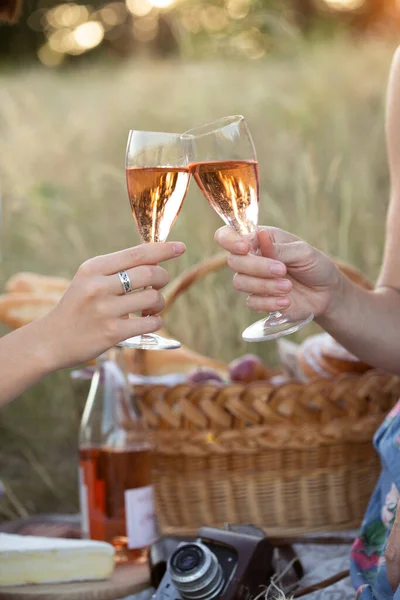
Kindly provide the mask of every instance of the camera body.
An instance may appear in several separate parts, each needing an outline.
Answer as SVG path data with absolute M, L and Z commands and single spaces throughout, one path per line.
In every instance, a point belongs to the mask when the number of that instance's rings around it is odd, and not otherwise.
M 194 542 L 179 542 L 167 561 L 165 573 L 152 600 L 237 600 L 249 600 L 260 594 L 269 583 L 274 573 L 273 564 L 273 548 L 262 532 L 256 528 L 246 527 L 225 530 L 206 527 L 201 527 Z

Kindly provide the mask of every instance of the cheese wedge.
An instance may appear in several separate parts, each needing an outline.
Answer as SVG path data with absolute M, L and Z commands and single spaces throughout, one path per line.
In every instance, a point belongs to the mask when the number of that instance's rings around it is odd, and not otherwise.
M 69 539 L 50 538 L 9 534 L 0 533 L 0 586 L 12 586 L 19 585 L 107 579 L 112 574 L 114 567 L 114 548 L 109 544 L 103 542 Z

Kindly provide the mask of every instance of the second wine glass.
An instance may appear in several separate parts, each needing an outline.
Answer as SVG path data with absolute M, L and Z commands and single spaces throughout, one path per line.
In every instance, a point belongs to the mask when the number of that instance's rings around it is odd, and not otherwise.
M 188 187 L 190 175 L 180 136 L 176 134 L 132 130 L 129 134 L 126 153 L 126 175 L 128 192 L 131 209 L 141 238 L 146 243 L 162 242 L 166 241 L 169 233 L 181 209 Z M 175 349 L 181 346 L 179 341 L 168 339 L 156 334 L 145 334 L 122 341 L 119 345 L 134 348 L 149 350 L 158 350 Z
M 181 135 L 191 173 L 211 206 L 224 222 L 240 235 L 247 238 L 252 243 L 252 253 L 258 253 L 258 240 L 257 236 L 259 205 L 259 171 L 254 143 L 244 116 L 238 115 L 223 118 L 211 123 L 188 131 Z M 242 334 L 244 340 L 250 342 L 270 340 L 294 333 L 314 319 L 311 313 L 304 319 L 292 319 L 287 315 L 276 311 L 270 313 L 268 317 L 249 326 Z

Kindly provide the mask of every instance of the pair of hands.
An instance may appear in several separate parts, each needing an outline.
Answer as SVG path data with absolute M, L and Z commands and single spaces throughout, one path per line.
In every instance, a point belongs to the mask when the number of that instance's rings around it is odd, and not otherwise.
M 159 263 L 181 256 L 185 250 L 185 245 L 177 241 L 153 244 L 145 244 L 119 252 L 91 259 L 81 266 L 59 304 L 42 320 L 49 335 L 43 337 L 50 350 L 54 369 L 76 365 L 96 357 L 112 346 L 129 337 L 157 331 L 161 326 L 161 319 L 158 315 L 165 305 L 160 291 L 168 282 L 168 273 Z M 277 310 L 285 310 L 292 316 L 301 318 L 312 310 L 316 317 L 329 311 L 332 298 L 332 292 L 340 278 L 339 272 L 330 259 L 293 235 L 276 228 L 260 228 L 258 233 L 259 255 L 250 254 L 250 243 L 236 234 L 226 226 L 216 232 L 215 239 L 218 244 L 230 253 L 228 264 L 235 272 L 233 283 L 236 289 L 248 294 L 247 305 L 250 310 L 264 313 Z M 135 293 L 124 294 L 117 272 L 127 270 Z M 151 316 L 129 319 L 128 314 L 143 312 Z

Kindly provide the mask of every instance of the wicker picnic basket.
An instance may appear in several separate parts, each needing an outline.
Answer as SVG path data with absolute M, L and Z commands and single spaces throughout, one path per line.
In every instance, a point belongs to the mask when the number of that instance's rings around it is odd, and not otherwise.
M 361 375 L 347 374 L 332 379 L 318 378 L 308 383 L 290 382 L 275 387 L 268 381 L 220 386 L 211 384 L 181 384 L 174 387 L 146 386 L 137 390 L 139 402 L 155 443 L 155 482 L 158 517 L 162 533 L 193 534 L 201 525 L 220 526 L 227 522 L 252 523 L 262 527 L 271 535 L 295 535 L 307 532 L 355 528 L 359 526 L 380 470 L 379 460 L 372 444 L 373 434 L 400 395 L 399 378 L 384 373 L 371 370 Z M 226 265 L 226 257 L 219 255 L 199 264 L 183 274 L 173 283 L 166 296 L 167 310 L 182 292 L 205 275 Z M 360 273 L 340 262 L 338 267 L 356 282 L 368 288 L 372 286 Z

